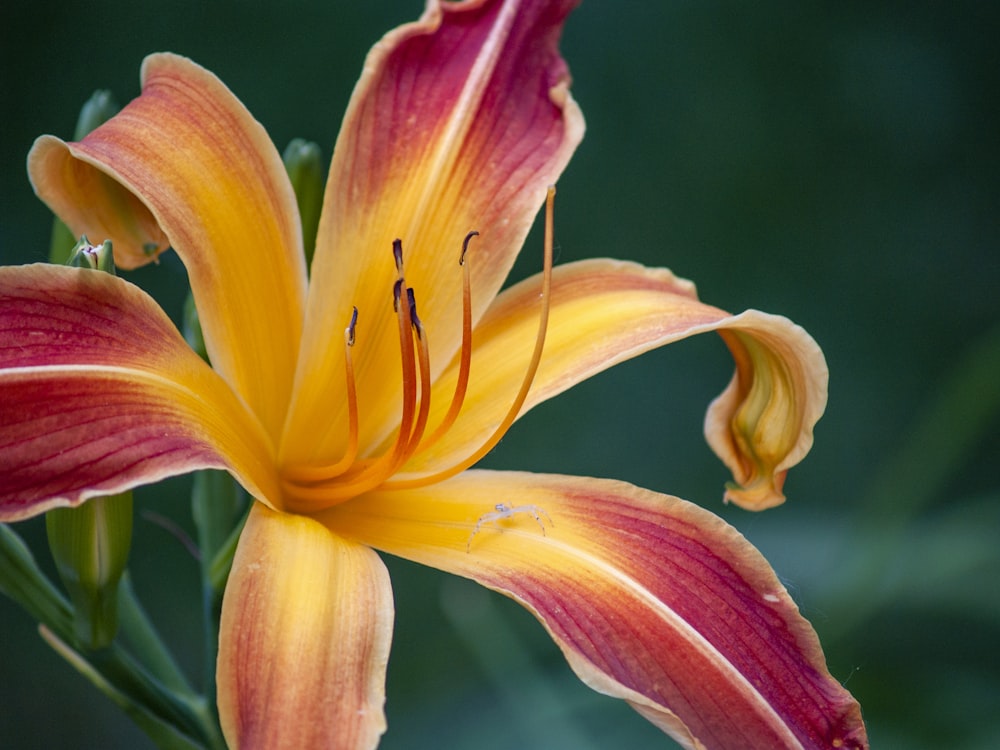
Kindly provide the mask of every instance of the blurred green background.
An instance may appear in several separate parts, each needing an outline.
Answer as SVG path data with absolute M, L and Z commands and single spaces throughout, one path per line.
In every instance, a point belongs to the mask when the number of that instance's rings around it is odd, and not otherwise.
M 1000 748 L 1000 481 L 1000 220 L 1000 72 L 996 50 L 1000 4 L 972 2 L 761 3 L 666 1 L 629 4 L 593 1 L 572 16 L 563 43 L 589 134 L 560 184 L 557 220 L 558 262 L 607 255 L 667 266 L 697 282 L 702 299 L 734 311 L 752 307 L 787 315 L 810 331 L 826 351 L 831 371 L 831 398 L 811 455 L 788 477 L 786 506 L 757 516 L 721 505 L 725 473 L 700 436 L 704 408 L 731 376 L 728 354 L 715 336 L 684 342 L 620 366 L 527 415 L 485 462 L 490 466 L 615 477 L 684 497 L 722 514 L 765 553 L 823 639 L 831 670 L 861 702 L 874 748 Z M 0 13 L 0 263 L 42 260 L 47 252 L 51 219 L 25 179 L 24 156 L 39 133 L 71 135 L 79 107 L 96 88 L 110 88 L 123 104 L 138 93 L 138 65 L 148 51 L 170 50 L 189 55 L 222 77 L 283 148 L 295 136 L 318 141 L 329 152 L 366 49 L 392 26 L 420 15 L 421 0 L 349 2 L 54 2 L 6 2 Z M 534 620 L 510 602 L 442 574 L 390 559 L 399 614 L 389 671 L 386 748 L 590 748 L 671 745 L 627 707 L 583 688 Z M 149 745 L 128 720 L 44 645 L 26 614 L 0 599 L 0 747 L 138 748 Z M 136 588 L 192 675 L 200 670 L 197 566 L 177 541 L 156 524 L 137 519 L 132 568 Z M 175 257 L 131 276 L 178 316 L 186 279 Z M 138 493 L 137 511 L 153 509 L 190 528 L 187 479 Z M 17 526 L 48 566 L 41 519 Z M 515 273 L 520 277 L 539 268 L 539 242 L 534 236 Z

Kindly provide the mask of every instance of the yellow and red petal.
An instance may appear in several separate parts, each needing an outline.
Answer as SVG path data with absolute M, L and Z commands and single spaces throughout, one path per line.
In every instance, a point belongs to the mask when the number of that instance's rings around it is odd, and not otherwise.
M 736 379 L 710 409 L 705 431 L 711 445 L 733 472 L 736 481 L 748 490 L 730 489 L 726 497 L 743 506 L 758 509 L 783 501 L 780 491 L 785 472 L 806 454 L 812 443 L 812 430 L 826 403 L 827 368 L 820 349 L 804 330 L 784 318 L 751 311 L 735 316 L 697 300 L 693 285 L 663 269 L 649 269 L 634 263 L 599 259 L 568 264 L 554 269 L 550 313 L 543 357 L 522 412 L 609 367 L 649 350 L 702 332 L 720 331 L 738 363 Z M 502 292 L 475 330 L 469 391 L 460 417 L 446 435 L 410 460 L 401 479 L 442 471 L 471 453 L 500 423 L 521 384 L 534 345 L 540 309 L 538 276 Z M 459 372 L 455 362 L 435 384 L 431 429 L 442 419 Z
M 584 682 L 599 691 L 625 700 L 688 748 L 866 748 L 868 743 L 857 702 L 828 672 L 817 637 L 763 557 L 730 525 L 698 506 L 616 481 L 522 473 L 471 471 L 433 487 L 397 492 L 374 493 L 325 511 L 320 518 L 331 530 L 396 555 L 475 580 L 520 602 L 538 617 Z
M 339 339 L 355 305 L 359 308 L 358 343 L 355 350 L 362 429 L 362 451 L 397 425 L 400 400 L 399 349 L 392 306 L 392 290 L 397 274 L 391 250 L 394 238 L 402 240 L 407 285 L 414 289 L 419 314 L 427 332 L 433 372 L 441 372 L 459 345 L 462 327 L 462 272 L 458 264 L 464 236 L 474 229 L 481 233 L 470 249 L 474 316 L 479 316 L 501 286 L 545 196 L 546 187 L 557 179 L 583 134 L 583 119 L 568 91 L 569 74 L 557 48 L 563 22 L 576 0 L 473 0 L 466 2 L 429 1 L 422 19 L 390 32 L 370 53 L 354 93 L 334 153 L 317 243 L 299 385 L 284 453 L 302 462 L 314 449 L 327 456 L 339 454 L 346 439 L 347 413 L 344 405 L 318 413 L 314 405 L 326 401 L 324 394 L 343 379 L 343 352 L 328 342 Z
M 86 234 L 95 241 L 112 240 L 118 264 L 129 269 L 147 261 L 170 245 L 177 251 L 187 268 L 212 364 L 246 400 L 275 437 L 283 422 L 299 345 L 306 292 L 306 278 L 297 205 L 280 156 L 261 126 L 214 75 L 184 58 L 163 53 L 147 58 L 142 69 L 143 94 L 80 142 L 68 144 L 48 135 L 38 139 L 29 156 L 29 172 L 36 192 L 78 234 Z
M 217 672 L 218 704 L 224 734 L 230 748 L 270 750 L 317 748 L 356 750 L 375 747 L 387 724 L 383 713 L 385 677 L 394 613 L 391 588 L 386 567 L 372 549 L 340 538 L 310 518 L 273 512 L 257 503 L 241 536 L 224 597 Z
M 0 455 L 4 473 L 0 488 L 0 519 L 13 522 L 61 505 L 75 505 L 92 496 L 109 494 L 201 468 L 228 468 L 254 495 L 280 501 L 272 448 L 262 427 L 227 385 L 189 348 L 161 309 L 143 291 L 119 278 L 92 270 L 41 264 L 0 269 Z

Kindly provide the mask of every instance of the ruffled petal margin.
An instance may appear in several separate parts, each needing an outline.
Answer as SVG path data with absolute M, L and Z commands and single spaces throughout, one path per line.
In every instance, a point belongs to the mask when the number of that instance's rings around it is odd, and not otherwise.
M 219 711 L 225 738 L 232 749 L 273 750 L 312 748 L 359 750 L 375 747 L 387 724 L 383 713 L 385 680 L 394 614 L 391 586 L 385 566 L 373 549 L 344 540 L 307 517 L 275 513 L 257 503 L 241 536 L 223 601 L 217 674 Z
M 541 364 L 521 413 L 613 365 L 650 350 L 703 332 L 720 331 L 733 354 L 738 367 L 733 382 L 709 409 L 705 432 L 711 446 L 729 467 L 738 486 L 729 488 L 725 498 L 754 511 L 782 503 L 781 489 L 787 469 L 802 459 L 812 445 L 813 429 L 826 405 L 828 371 L 820 348 L 804 330 L 783 317 L 751 310 L 735 316 L 698 300 L 693 285 L 664 269 L 651 269 L 631 262 L 597 259 L 567 264 L 554 269 L 549 322 Z M 502 292 L 475 330 L 469 389 L 458 422 L 436 443 L 415 454 L 399 479 L 434 473 L 462 460 L 472 446 L 480 445 L 501 421 L 521 384 L 534 345 L 540 307 L 540 279 L 536 276 Z M 456 361 L 436 382 L 429 429 L 444 418 L 460 369 Z
M 817 637 L 763 557 L 731 526 L 698 506 L 616 481 L 520 473 L 472 471 L 428 489 L 375 493 L 325 511 L 320 518 L 331 530 L 393 554 L 477 581 L 522 603 L 538 617 L 584 682 L 599 692 L 624 699 L 687 748 L 866 748 L 867 740 L 857 701 L 828 673 Z
M 186 266 L 212 364 L 253 408 L 272 436 L 277 437 L 285 416 L 301 332 L 306 296 L 306 276 L 297 203 L 281 159 L 263 128 L 214 75 L 185 58 L 170 54 L 148 56 L 142 67 L 143 94 L 79 143 L 66 143 L 49 135 L 38 138 L 28 158 L 29 172 L 36 193 L 78 234 L 87 234 L 92 241 L 113 241 L 116 260 L 125 269 L 146 263 L 171 244 Z
M 473 293 L 473 318 L 478 318 L 500 288 L 534 220 L 549 185 L 557 180 L 584 133 L 583 117 L 569 93 L 569 72 L 557 49 L 563 23 L 577 0 L 473 0 L 465 2 L 430 0 L 420 21 L 390 31 L 370 52 L 348 108 L 332 162 L 313 266 L 308 319 L 295 404 L 286 437 L 290 444 L 283 453 L 295 457 L 339 455 L 347 432 L 347 410 L 319 415 L 314 407 L 333 383 L 343 382 L 343 350 L 328 343 L 338 339 L 355 306 L 359 309 L 358 344 L 354 351 L 359 391 L 362 454 L 399 423 L 399 347 L 391 294 L 397 275 L 392 252 L 393 239 L 402 239 L 406 284 L 414 289 L 421 320 L 427 332 L 432 370 L 440 373 L 460 344 L 462 327 L 462 270 L 458 264 L 464 236 L 473 229 L 480 232 L 469 253 Z
M 13 521 L 33 516 L 53 507 L 78 504 L 89 497 L 114 493 L 200 468 L 227 468 L 256 497 L 279 499 L 272 449 L 264 430 L 227 385 L 187 345 L 158 305 L 140 289 L 115 276 L 86 269 L 39 264 L 0 268 L 0 453 L 3 457 L 3 477 L 0 486 L 0 521 Z

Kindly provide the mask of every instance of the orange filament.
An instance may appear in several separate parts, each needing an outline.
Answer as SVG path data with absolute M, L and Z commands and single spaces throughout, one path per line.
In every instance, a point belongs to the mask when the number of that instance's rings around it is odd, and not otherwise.
M 492 434 L 479 448 L 464 459 L 443 470 L 411 479 L 390 480 L 381 484 L 380 489 L 390 490 L 407 489 L 435 484 L 458 474 L 476 463 L 494 448 L 516 419 L 528 395 L 540 362 L 545 340 L 549 315 L 553 254 L 554 203 L 555 191 L 554 186 L 549 186 L 546 201 L 544 244 L 544 257 L 539 324 L 532 356 L 518 392 L 506 414 Z
M 289 479 L 296 482 L 313 482 L 330 480 L 340 475 L 354 463 L 358 450 L 358 414 L 357 391 L 352 352 L 355 341 L 358 315 L 358 309 L 354 306 L 349 326 L 344 329 L 346 385 L 349 415 L 349 423 L 348 444 L 342 457 L 334 463 L 320 466 L 285 466 L 284 475 Z
M 463 307 L 462 338 L 458 379 L 452 401 L 443 420 L 421 447 L 425 449 L 442 437 L 454 423 L 463 405 L 468 386 L 472 353 L 472 318 L 471 295 L 471 276 L 470 265 L 465 261 L 469 244 L 472 238 L 480 234 L 477 230 L 468 233 L 464 240 L 459 263 L 463 270 Z
M 430 410 L 431 396 L 431 376 L 429 350 L 426 334 L 416 312 L 416 305 L 414 293 L 412 288 L 407 288 L 407 298 L 410 309 L 411 325 L 417 337 L 418 349 L 418 359 L 420 375 L 420 405 L 416 425 L 407 443 L 406 450 L 400 465 L 413 453 L 420 442 L 425 430 Z

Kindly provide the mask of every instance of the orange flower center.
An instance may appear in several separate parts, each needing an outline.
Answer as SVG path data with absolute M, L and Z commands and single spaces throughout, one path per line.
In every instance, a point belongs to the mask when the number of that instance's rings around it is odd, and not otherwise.
M 463 275 L 462 310 L 462 338 L 459 356 L 459 373 L 448 411 L 433 431 L 427 434 L 432 389 L 428 334 L 418 315 L 416 293 L 405 282 L 402 242 L 397 239 L 392 245 L 398 276 L 392 291 L 394 311 L 396 315 L 403 380 L 401 418 L 392 445 L 379 456 L 358 458 L 359 422 L 356 381 L 351 351 L 356 338 L 358 311 L 356 307 L 344 332 L 346 396 L 348 403 L 348 440 L 344 454 L 334 463 L 320 466 L 290 465 L 282 469 L 282 481 L 286 492 L 298 511 L 316 511 L 376 489 L 407 489 L 434 484 L 457 474 L 476 463 L 496 445 L 516 419 L 527 397 L 541 358 L 548 323 L 553 255 L 553 210 L 554 188 L 550 188 L 547 196 L 540 318 L 533 352 L 519 389 L 505 415 L 483 443 L 449 466 L 421 475 L 397 479 L 392 478 L 410 458 L 427 449 L 445 435 L 459 416 L 468 389 L 472 356 L 472 300 L 469 245 L 478 232 L 470 232 L 465 238 L 459 260 Z

